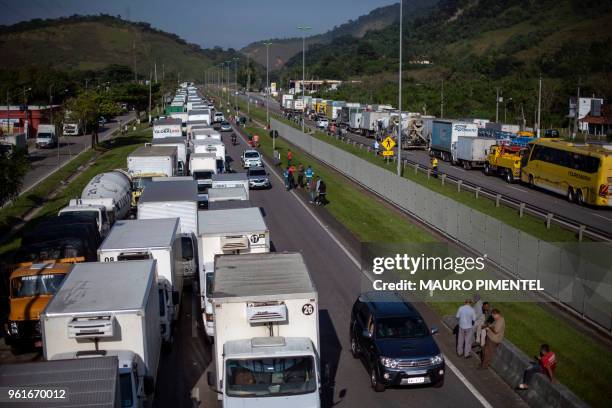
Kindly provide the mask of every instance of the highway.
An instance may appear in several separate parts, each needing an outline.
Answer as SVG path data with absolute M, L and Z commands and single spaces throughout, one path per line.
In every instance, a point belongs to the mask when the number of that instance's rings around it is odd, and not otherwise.
M 536 189 L 530 189 L 525 185 L 519 183 L 509 184 L 500 178 L 493 176 L 489 177 L 484 175 L 479 169 L 467 170 L 439 160 L 439 171 L 448 175 L 496 192 L 511 198 L 542 209 L 565 218 L 573 220 L 588 227 L 592 227 L 612 234 L 612 210 L 605 208 L 599 208 L 587 206 L 582 207 L 567 201 L 564 197 Z M 404 159 L 415 162 L 424 167 L 428 167 L 430 163 L 429 154 L 425 151 L 414 150 L 410 151 L 404 150 L 402 154 Z M 354 141 L 373 147 L 373 139 L 349 132 L 346 136 Z M 269 111 L 281 114 L 281 108 L 277 101 L 270 99 Z M 265 97 L 251 92 L 250 99 L 259 101 L 260 107 L 265 103 Z M 314 128 L 315 124 L 307 119 L 307 126 Z
M 63 166 L 78 154 L 90 148 L 91 144 L 91 134 L 77 136 L 63 136 L 59 138 L 59 148 L 41 149 L 31 147 L 29 155 L 30 169 L 24 178 L 22 189 L 22 194 L 49 176 L 59 166 Z M 132 112 L 115 118 L 106 124 L 99 134 L 99 143 L 111 137 L 114 131 L 120 124 L 124 124 L 135 118 L 135 114 Z
M 454 353 L 454 338 L 431 310 L 422 305 L 418 306 L 429 325 L 441 328 L 436 340 L 454 369 L 447 368 L 445 386 L 440 389 L 429 387 L 402 389 L 389 389 L 383 393 L 375 393 L 370 387 L 368 374 L 363 364 L 350 355 L 348 332 L 351 307 L 365 284 L 370 284 L 357 264 L 358 242 L 330 217 L 324 209 L 309 206 L 301 193 L 285 192 L 279 173 L 271 171 L 272 190 L 251 191 L 251 204 L 262 209 L 265 221 L 270 231 L 272 251 L 294 251 L 302 253 L 312 275 L 319 293 L 321 354 L 323 364 L 329 363 L 333 379 L 323 398 L 324 408 L 339 404 L 346 407 L 404 407 L 409 405 L 431 407 L 525 406 L 521 399 L 490 370 L 477 371 L 475 359 L 466 360 L 457 358 Z M 177 339 L 172 351 L 160 364 L 155 406 L 160 407 L 209 407 L 216 406 L 216 396 L 206 384 L 206 370 L 213 369 L 210 345 L 205 340 L 201 319 L 197 317 L 197 304 L 190 292 L 183 299 L 181 320 L 178 328 Z M 235 147 L 226 142 L 228 154 L 234 161 L 233 169 L 241 172 L 239 155 L 246 145 L 242 139 L 241 146 Z M 192 394 L 200 401 L 200 405 L 192 403 Z

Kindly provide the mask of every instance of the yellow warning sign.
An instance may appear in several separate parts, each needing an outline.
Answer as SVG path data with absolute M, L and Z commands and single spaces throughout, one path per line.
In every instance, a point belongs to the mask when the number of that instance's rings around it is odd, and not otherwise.
M 388 151 L 383 151 L 382 154 L 384 156 L 392 156 L 394 155 L 394 151 L 390 150 L 386 150 Z
M 395 146 L 396 144 L 394 140 L 389 136 L 387 138 L 383 140 L 382 144 L 384 148 L 388 151 L 392 150 Z

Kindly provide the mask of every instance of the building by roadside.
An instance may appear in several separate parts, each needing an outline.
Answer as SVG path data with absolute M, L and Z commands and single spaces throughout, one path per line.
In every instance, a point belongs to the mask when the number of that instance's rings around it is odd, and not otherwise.
M 22 105 L 8 105 L 0 106 L 0 128 L 3 133 L 7 134 L 24 133 L 28 139 L 35 138 L 39 124 L 50 123 L 51 117 L 51 113 L 55 113 L 59 114 L 60 105 L 30 105 L 26 106 Z

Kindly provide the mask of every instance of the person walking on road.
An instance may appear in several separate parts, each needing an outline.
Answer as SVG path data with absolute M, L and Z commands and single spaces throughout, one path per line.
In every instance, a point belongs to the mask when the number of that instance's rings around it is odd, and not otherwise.
M 293 155 L 292 151 L 289 149 L 288 148 L 287 155 L 287 165 L 290 166 L 292 161 Z
M 309 195 L 309 199 L 310 197 L 309 203 L 314 203 L 316 198 L 316 187 L 317 183 L 315 179 L 316 178 L 310 178 L 307 185 L 308 187 Z
M 498 309 L 493 309 L 492 314 L 494 321 L 492 324 L 486 327 L 486 340 L 483 352 L 482 362 L 480 367 L 484 370 L 488 368 L 493 358 L 493 356 L 499 344 L 503 341 L 505 332 L 505 320 Z
M 456 317 L 458 320 L 458 326 L 457 353 L 459 357 L 463 356 L 466 358 L 471 358 L 471 349 L 473 338 L 473 329 L 476 318 L 474 310 L 471 305 L 471 300 L 469 299 L 457 310 Z
M 541 344 L 539 355 L 536 362 L 532 362 L 529 368 L 524 371 L 523 382 L 517 386 L 519 390 L 527 390 L 533 376 L 538 373 L 545 374 L 551 382 L 555 382 L 554 372 L 557 364 L 555 353 L 551 351 L 548 344 Z
M 434 156 L 432 156 L 431 159 L 431 168 L 433 177 L 436 178 L 438 177 L 438 159 Z
M 290 189 L 290 183 L 289 179 L 290 175 L 289 168 L 288 166 L 283 172 L 283 174 L 285 185 L 286 190 L 289 191 Z
M 298 166 L 297 170 L 298 176 L 297 183 L 297 187 L 301 189 L 302 188 L 304 187 L 304 178 L 305 172 L 302 163 L 299 163 Z

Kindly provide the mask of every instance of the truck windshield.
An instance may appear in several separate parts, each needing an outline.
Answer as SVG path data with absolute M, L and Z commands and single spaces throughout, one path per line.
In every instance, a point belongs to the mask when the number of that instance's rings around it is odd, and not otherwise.
M 194 171 L 193 173 L 194 177 L 196 180 L 211 179 L 212 177 L 213 172 L 211 171 Z
M 132 388 L 131 373 L 121 373 L 120 376 L 120 389 L 121 407 L 133 407 L 133 393 Z
M 75 213 L 84 214 L 82 215 L 90 216 L 96 220 L 97 224 L 99 224 L 100 212 L 95 210 L 80 210 L 74 211 L 70 210 L 68 211 L 64 211 L 60 213 L 60 217 L 69 217 L 73 215 Z
M 429 330 L 421 318 L 402 317 L 398 317 L 396 318 L 388 318 L 380 319 L 377 323 L 377 330 L 376 334 L 377 338 L 412 338 L 423 337 L 429 335 Z
M 317 388 L 317 382 L 313 358 L 309 356 L 292 357 L 261 359 L 235 360 L 228 360 L 226 364 L 227 380 L 227 395 L 235 397 L 268 397 L 303 394 L 315 392 Z
M 59 240 L 57 241 L 51 241 L 33 245 L 26 246 L 21 248 L 16 257 L 21 262 L 30 262 L 50 260 L 55 260 L 65 258 L 73 258 L 80 257 L 85 255 L 85 249 L 82 241 L 74 240 Z
M 245 152 L 245 158 L 259 158 L 259 153 L 257 152 Z
M 50 139 L 54 136 L 50 133 L 38 133 L 37 136 L 37 138 L 44 139 Z
M 15 277 L 11 281 L 11 297 L 15 298 L 39 296 L 42 295 L 52 295 L 56 293 L 60 286 L 65 276 L 64 274 L 43 274 L 41 275 L 36 275 Z

